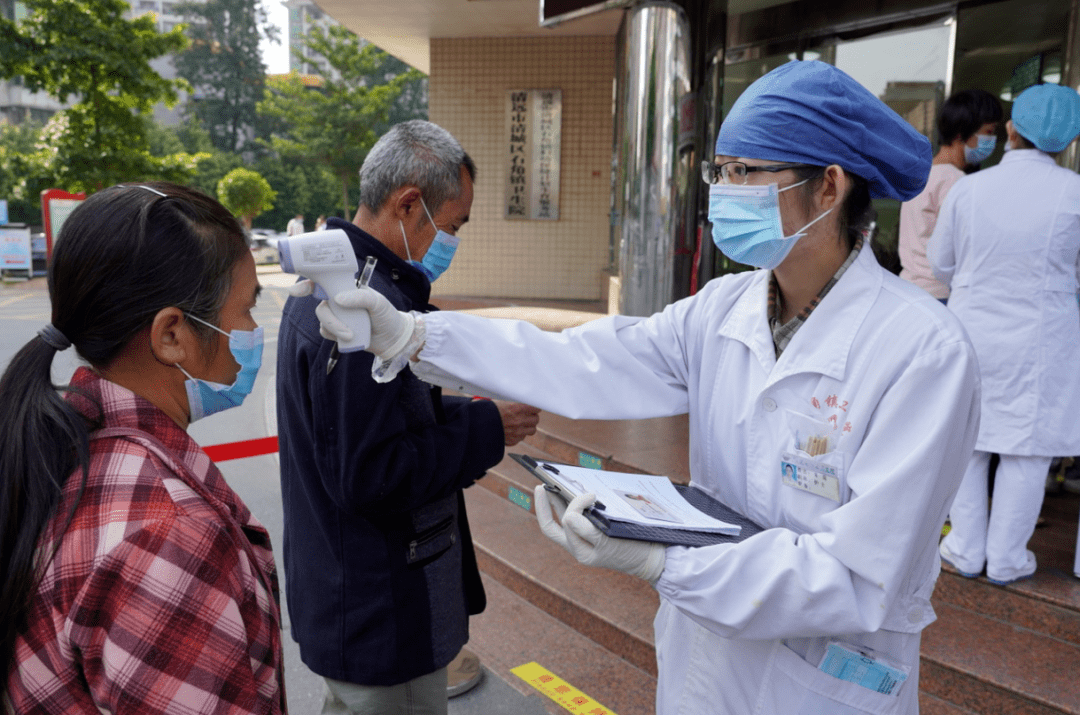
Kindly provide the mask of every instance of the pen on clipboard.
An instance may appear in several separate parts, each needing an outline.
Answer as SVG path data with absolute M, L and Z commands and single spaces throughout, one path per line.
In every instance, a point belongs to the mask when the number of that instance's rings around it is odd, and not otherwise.
M 361 274 L 356 283 L 356 288 L 364 288 L 368 286 L 376 264 L 378 260 L 373 256 L 368 256 Z M 328 376 L 337 364 L 339 356 L 339 350 L 336 341 L 332 347 L 330 356 L 327 364 L 326 373 Z
M 551 465 L 546 463 L 540 465 L 544 469 L 554 474 L 559 475 L 561 474 L 558 469 Z M 593 508 L 600 510 L 605 510 L 606 508 L 604 504 L 598 500 L 594 500 Z M 561 494 L 561 490 L 545 485 L 545 488 L 549 491 L 553 491 Z

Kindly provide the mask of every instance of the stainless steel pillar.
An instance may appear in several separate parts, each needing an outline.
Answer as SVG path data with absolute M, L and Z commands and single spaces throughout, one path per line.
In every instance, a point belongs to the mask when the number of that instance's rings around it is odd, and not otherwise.
M 618 80 L 616 89 L 614 207 L 613 242 L 617 242 L 620 283 L 619 312 L 629 315 L 651 315 L 672 301 L 675 236 L 690 229 L 686 226 L 685 191 L 677 190 L 689 180 L 687 162 L 679 162 L 678 112 L 680 99 L 690 91 L 689 68 L 690 30 L 684 10 L 670 2 L 644 2 L 629 9 L 620 29 Z
M 1062 72 L 1061 85 L 1070 87 L 1080 92 L 1080 0 L 1071 0 L 1065 44 L 1062 60 Z M 1080 141 L 1073 141 L 1058 157 L 1058 164 L 1080 172 Z

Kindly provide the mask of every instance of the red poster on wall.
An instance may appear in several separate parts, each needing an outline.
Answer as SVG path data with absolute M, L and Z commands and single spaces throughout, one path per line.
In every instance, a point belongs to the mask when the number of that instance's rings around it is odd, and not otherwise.
M 71 193 L 56 189 L 49 189 L 41 192 L 41 197 L 46 245 L 46 260 L 51 260 L 55 237 L 57 237 L 64 222 L 71 213 L 86 197 L 85 193 Z

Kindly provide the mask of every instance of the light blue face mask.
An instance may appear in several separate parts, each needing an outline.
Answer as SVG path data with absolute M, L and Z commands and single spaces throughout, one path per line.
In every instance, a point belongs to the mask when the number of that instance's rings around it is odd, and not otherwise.
M 436 230 L 436 237 L 420 262 L 412 260 L 402 221 L 398 222 L 403 236 L 408 262 L 421 270 L 432 283 L 448 269 L 458 246 L 460 239 L 440 229 L 435 224 L 422 198 L 421 202 L 427 216 Z
M 964 146 L 965 162 L 970 165 L 979 164 L 987 159 L 992 153 L 996 146 L 996 135 L 978 135 L 977 146 L 973 148 L 965 144 Z
M 777 194 L 807 183 L 802 181 L 779 190 L 777 184 L 759 185 L 739 185 L 715 184 L 710 186 L 709 209 L 708 217 L 712 224 L 713 242 L 727 257 L 736 262 L 760 268 L 773 269 L 781 264 L 797 241 L 805 234 L 805 230 L 831 212 L 830 208 L 791 236 L 784 236 Z
M 229 337 L 229 348 L 240 369 L 232 386 L 194 378 L 178 364 L 176 365 L 188 378 L 185 382 L 190 414 L 190 422 L 209 416 L 240 405 L 246 396 L 252 392 L 255 380 L 260 367 L 263 348 L 263 328 L 257 327 L 253 331 L 233 330 L 227 333 L 219 328 L 191 315 L 187 316 Z

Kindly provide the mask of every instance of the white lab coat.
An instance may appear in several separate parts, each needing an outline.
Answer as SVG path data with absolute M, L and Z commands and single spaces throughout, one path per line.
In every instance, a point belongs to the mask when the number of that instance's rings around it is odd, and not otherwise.
M 1032 149 L 1007 152 L 999 165 L 959 180 L 948 194 L 929 245 L 928 255 L 935 272 L 953 289 L 947 305 L 963 323 L 976 350 L 982 377 L 982 418 L 977 450 L 1011 455 L 1052 457 L 1080 454 L 1080 316 L 1077 299 L 1080 241 L 1080 175 L 1059 166 L 1045 153 Z
M 460 376 L 462 382 L 575 418 L 641 418 L 689 412 L 692 483 L 768 528 L 741 543 L 698 548 L 668 547 L 665 571 L 657 584 L 662 603 L 655 624 L 659 672 L 657 709 L 662 715 L 714 713 L 784 715 L 917 712 L 919 632 L 935 619 L 929 600 L 939 569 L 937 538 L 972 450 L 978 427 L 978 374 L 973 350 L 955 318 L 928 294 L 879 268 L 870 250 L 863 250 L 777 360 L 766 318 L 768 274 L 765 270 L 728 276 L 710 282 L 697 296 L 680 301 L 648 319 L 608 317 L 559 334 L 542 333 L 528 324 L 447 313 L 426 315 L 427 339 L 416 373 Z M 808 417 L 836 426 L 839 446 L 822 460 L 842 468 L 841 503 L 781 484 L 781 459 Z M 830 638 L 873 648 L 912 671 L 897 697 L 883 695 L 823 673 L 815 668 Z

